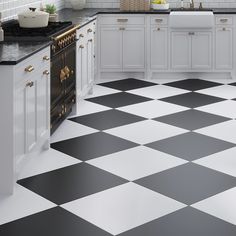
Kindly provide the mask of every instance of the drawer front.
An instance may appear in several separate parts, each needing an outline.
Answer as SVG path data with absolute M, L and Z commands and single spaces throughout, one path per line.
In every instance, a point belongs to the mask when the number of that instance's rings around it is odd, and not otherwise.
M 27 59 L 20 63 L 15 67 L 15 77 L 14 75 L 15 80 L 15 84 L 17 84 L 23 80 L 29 80 L 37 75 L 41 74 L 45 69 L 45 68 L 49 68 L 47 69 L 50 70 L 50 49 L 49 47 L 45 49 Z
M 233 17 L 231 16 L 216 16 L 216 24 L 219 25 L 232 25 L 233 23 Z
M 151 17 L 151 25 L 168 25 L 168 17 L 160 16 L 154 16 L 156 17 Z
M 133 15 L 135 16 L 125 15 L 116 15 L 118 16 L 110 15 L 102 15 L 100 18 L 100 24 L 103 25 L 144 25 L 145 23 L 145 16 L 141 16 Z

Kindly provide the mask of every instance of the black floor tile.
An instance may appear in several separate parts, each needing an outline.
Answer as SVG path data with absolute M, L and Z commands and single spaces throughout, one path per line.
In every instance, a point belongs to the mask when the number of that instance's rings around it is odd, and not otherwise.
M 102 132 L 97 132 L 99 133 L 95 133 L 75 138 L 66 140 L 51 144 L 51 147 L 66 154 L 83 161 L 85 161 L 105 155 L 131 148 L 139 145 L 127 140 L 122 139 L 112 135 L 107 134 Z
M 20 219 L 4 225 L 0 226 L 0 236 L 81 236 L 110 236 L 112 235 L 91 224 L 86 221 L 59 207 L 57 207 Z
M 185 208 L 178 211 L 151 222 L 143 225 L 134 229 L 121 234 L 118 236 L 180 236 L 236 236 L 236 226 L 214 217 L 209 215 L 190 207 Z
M 187 107 L 192 108 L 194 108 L 210 104 L 215 103 L 226 100 L 218 97 L 217 97 L 191 92 L 189 93 L 183 94 L 169 97 L 161 99 L 160 100 L 171 103 Z
M 147 146 L 154 149 L 173 155 L 184 159 L 189 161 L 193 161 L 200 158 L 219 152 L 236 146 L 235 144 L 207 136 L 200 134 L 192 132 L 188 132 L 183 134 L 172 137 L 154 142 L 146 145 Z
M 28 189 L 59 205 L 93 194 L 116 186 L 126 183 L 127 181 L 121 178 L 110 173 L 97 168 L 85 163 L 79 164 L 63 168 L 35 176 L 20 180 L 18 183 Z
M 145 120 L 145 118 L 134 115 L 124 112 L 116 110 L 107 110 L 109 111 L 105 111 L 82 116 L 70 119 L 72 121 L 94 128 L 100 130 L 104 130 L 113 128 L 141 121 Z
M 236 86 L 236 82 L 232 83 L 228 85 Z
M 157 85 L 156 83 L 153 83 L 145 81 L 135 79 L 129 78 L 131 79 L 127 79 L 110 82 L 98 84 L 100 85 L 114 89 L 121 90 L 121 91 L 125 91 L 134 89 L 143 88 L 145 87 Z
M 148 98 L 124 92 L 122 92 L 113 94 L 87 99 L 85 100 L 92 102 L 102 105 L 107 106 L 112 108 L 116 108 L 130 105 L 144 102 L 152 100 Z
M 158 121 L 165 123 L 192 131 L 198 129 L 208 126 L 212 125 L 226 121 L 231 119 L 224 117 L 220 116 L 211 114 L 204 112 L 192 109 L 189 110 L 164 116 L 156 118 L 155 120 Z
M 173 87 L 184 89 L 192 91 L 196 91 L 199 90 L 213 87 L 217 86 L 222 85 L 222 84 L 214 82 L 202 80 L 200 79 L 185 79 L 187 80 L 183 80 L 169 83 L 165 84 L 166 85 Z
M 188 163 L 156 174 L 135 181 L 136 183 L 169 197 L 174 199 L 185 204 L 190 205 L 219 193 L 227 190 L 236 186 L 236 178 L 213 170 L 193 163 Z

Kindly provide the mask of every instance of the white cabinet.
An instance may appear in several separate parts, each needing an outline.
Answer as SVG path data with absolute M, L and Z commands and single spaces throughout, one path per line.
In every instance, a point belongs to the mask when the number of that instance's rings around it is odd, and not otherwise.
M 231 27 L 227 27 L 221 26 L 223 27 L 218 27 L 216 28 L 215 37 L 216 37 L 215 42 L 215 56 L 216 60 L 215 61 L 216 65 L 216 69 L 223 70 L 231 70 L 233 67 L 233 30 Z
M 150 47 L 151 61 L 151 69 L 155 70 L 159 70 L 163 69 L 163 70 L 168 68 L 168 29 L 166 28 L 152 27 L 151 30 L 151 37 L 150 41 L 151 41 Z
M 100 47 L 101 55 L 100 60 L 101 58 L 101 68 L 104 69 L 117 69 L 121 70 L 122 68 L 122 56 L 123 58 L 122 51 L 122 32 L 119 27 L 111 27 L 107 28 L 101 28 Z
M 123 30 L 123 68 L 124 70 L 143 69 L 145 68 L 145 32 L 143 27 L 139 27 L 135 28 L 131 27 L 133 28 L 127 28 Z
M 192 69 L 211 69 L 212 67 L 212 33 L 210 32 L 194 32 L 194 33 L 192 36 Z
M 50 48 L 48 47 L 30 57 L 29 58 L 14 66 L 1 66 L 2 80 L 3 86 L 0 88 L 1 102 L 5 102 L 6 107 L 2 111 L 4 115 L 2 118 L 0 126 L 2 132 L 0 136 L 1 141 L 6 140 L 0 143 L 2 154 L 2 158 L 0 158 L 0 192 L 7 193 L 12 193 L 13 189 L 14 180 L 16 180 L 19 173 L 21 171 L 22 163 L 25 163 L 32 154 L 41 151 L 42 149 L 49 148 L 50 138 L 50 62 Z
M 120 72 L 129 72 L 144 71 L 146 66 L 146 39 L 145 20 L 145 16 L 137 15 L 123 15 L 119 16 L 109 15 L 102 15 L 99 19 L 100 24 L 99 27 L 99 57 L 97 61 L 99 64 L 99 71 Z
M 83 97 L 91 91 L 94 81 L 94 70 L 95 64 L 94 60 L 95 56 L 95 38 L 96 26 L 96 22 L 95 20 L 78 30 L 77 31 L 77 39 L 78 39 L 76 47 L 76 81 L 77 93 L 77 97 Z M 79 101 L 79 99 L 76 100 Z
M 188 32 L 172 32 L 171 41 L 171 58 L 172 64 L 171 62 L 172 68 L 173 69 L 190 69 L 191 67 L 191 37 L 190 37 Z
M 171 41 L 171 61 L 172 69 L 183 70 L 210 70 L 212 67 L 212 32 L 180 32 L 172 32 Z

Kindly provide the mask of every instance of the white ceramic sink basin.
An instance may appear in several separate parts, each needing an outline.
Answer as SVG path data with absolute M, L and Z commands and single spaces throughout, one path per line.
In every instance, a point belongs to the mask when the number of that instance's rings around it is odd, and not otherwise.
M 189 12 L 183 11 L 174 11 L 170 13 L 170 27 L 173 28 L 212 28 L 214 25 L 214 15 L 212 11 L 187 11 Z

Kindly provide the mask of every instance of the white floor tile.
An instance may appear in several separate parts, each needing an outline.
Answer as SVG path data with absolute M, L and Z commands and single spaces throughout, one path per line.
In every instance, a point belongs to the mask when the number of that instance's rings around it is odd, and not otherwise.
M 119 110 L 129 113 L 144 117 L 150 119 L 175 113 L 183 111 L 190 109 L 189 108 L 173 104 L 161 101 L 153 100 L 155 101 L 150 101 L 137 104 L 133 105 L 125 106 L 126 107 L 116 108 Z
M 93 90 L 93 94 L 90 94 L 85 97 L 88 98 L 89 98 L 101 96 L 112 94 L 120 92 L 120 90 L 113 89 L 106 87 L 98 85 L 94 85 Z
M 195 131 L 195 132 L 209 136 L 227 141 L 229 142 L 236 143 L 236 136 L 234 131 L 236 130 L 236 120 L 231 120 L 229 121 L 214 125 L 204 128 Z
M 173 136 L 185 133 L 187 132 L 187 130 L 179 128 L 159 122 L 151 120 L 146 120 L 144 121 L 138 122 L 133 124 L 107 130 L 105 132 L 134 142 L 140 144 L 146 144 Z
M 14 188 L 14 194 L 11 196 L 3 197 L 5 196 L 0 196 L 0 225 L 3 224 L 34 214 L 54 207 L 56 206 L 55 204 L 30 191 L 23 187 L 17 184 L 16 184 Z
M 206 89 L 196 91 L 199 93 L 213 96 L 218 97 L 224 98 L 227 99 L 232 99 L 236 98 L 236 86 L 225 85 L 219 86 L 218 86 Z
M 232 148 L 225 151 L 220 152 L 206 157 L 199 159 L 195 161 L 194 162 L 200 165 L 213 169 L 224 173 L 236 177 L 236 148 Z
M 163 85 L 158 85 L 154 86 L 128 91 L 130 93 L 142 96 L 154 99 L 159 99 L 172 96 L 183 94 L 189 92 L 188 90 L 181 89 L 167 86 Z
M 24 165 L 19 174 L 19 175 L 18 179 L 22 179 L 25 178 L 44 173 L 61 168 L 79 163 L 81 162 L 81 161 L 56 150 L 52 149 L 51 149 L 47 151 L 44 151 L 38 155 L 33 156 L 28 159 L 27 160 L 24 164 Z
M 235 202 L 236 196 L 236 188 L 234 188 L 224 192 L 197 203 L 192 206 L 197 209 L 202 211 L 219 218 L 235 225 L 236 225 L 236 206 Z
M 110 109 L 112 108 L 108 107 L 94 103 L 84 100 L 81 100 L 78 105 L 77 114 L 74 115 L 69 118 L 71 118 L 79 116 L 81 116 L 94 113 L 99 112 L 105 111 Z
M 71 212 L 112 234 L 116 235 L 165 215 L 185 207 L 185 205 L 169 198 L 140 186 L 133 183 L 128 183 L 84 198 L 64 205 L 62 207 Z
M 98 130 L 85 126 L 69 120 L 65 120 L 61 125 L 55 132 L 51 137 L 51 143 L 59 142 L 60 141 L 70 139 L 72 138 L 90 134 L 93 133 L 98 132 Z
M 187 161 L 149 148 L 142 146 L 138 147 L 116 153 L 88 161 L 86 162 L 92 165 L 112 173 L 128 180 L 133 181 L 147 176 L 156 173 L 187 163 Z
M 209 105 L 203 106 L 195 109 L 202 111 L 217 115 L 218 115 L 230 118 L 236 118 L 236 109 L 232 109 L 235 107 L 236 107 L 236 101 L 229 100 L 225 101 L 224 101 L 216 103 Z

